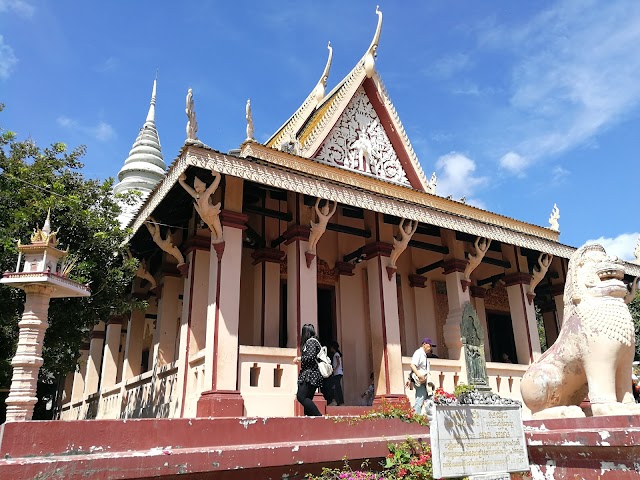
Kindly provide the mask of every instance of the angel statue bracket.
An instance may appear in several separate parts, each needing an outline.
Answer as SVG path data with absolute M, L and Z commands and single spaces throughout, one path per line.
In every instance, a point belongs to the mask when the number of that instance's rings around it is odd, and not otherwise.
M 178 269 L 183 276 L 186 276 L 188 271 L 188 267 L 184 260 L 182 253 L 178 247 L 173 244 L 173 238 L 170 229 L 167 229 L 167 233 L 165 238 L 162 238 L 160 225 L 156 219 L 152 216 L 149 216 L 145 224 L 155 243 L 162 250 L 171 256 L 176 259 Z
M 532 278 L 528 287 L 527 295 L 528 303 L 531 305 L 536 295 L 535 290 L 536 286 L 543 280 L 546 274 L 553 259 L 553 255 L 545 253 L 540 253 L 538 260 L 538 265 L 533 267 Z
M 474 243 L 474 253 L 469 253 L 467 262 L 461 283 L 464 292 L 471 285 L 471 281 L 470 277 L 473 271 L 479 266 L 487 252 L 491 244 L 491 240 L 483 237 L 477 237 Z
M 311 220 L 310 225 L 311 228 L 309 238 L 309 248 L 306 254 L 307 267 L 310 267 L 311 263 L 316 255 L 316 250 L 318 242 L 326 230 L 330 218 L 335 214 L 337 207 L 337 203 L 335 200 L 332 207 L 330 207 L 330 201 L 327 199 L 321 209 L 319 206 L 322 198 L 317 198 L 314 207 L 315 212 L 318 218 L 317 222 Z
M 196 176 L 194 180 L 193 188 L 186 183 L 186 174 L 182 173 L 179 178 L 180 185 L 193 197 L 195 209 L 202 219 L 208 226 L 211 232 L 211 240 L 212 244 L 218 244 L 224 242 L 222 225 L 220 220 L 221 202 L 213 204 L 212 197 L 219 185 L 221 180 L 221 174 L 212 169 L 211 171 L 214 181 L 208 186 Z
M 399 225 L 399 231 L 400 237 L 399 239 L 394 237 L 393 242 L 393 247 L 390 256 L 389 267 L 388 265 L 387 269 L 389 279 L 390 281 L 397 269 L 397 265 L 396 264 L 399 257 L 406 249 L 410 240 L 416 231 L 419 223 L 416 219 L 416 221 L 409 220 L 402 218 Z

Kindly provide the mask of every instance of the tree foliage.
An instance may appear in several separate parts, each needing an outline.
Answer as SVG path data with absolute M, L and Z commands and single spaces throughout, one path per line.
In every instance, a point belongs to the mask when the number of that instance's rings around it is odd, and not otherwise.
M 15 134 L 0 128 L 0 271 L 14 271 L 18 255 L 17 240 L 28 244 L 32 231 L 38 226 L 42 227 L 50 208 L 52 229 L 59 230 L 60 249 L 68 247 L 78 260 L 71 276 L 76 281 L 89 284 L 92 296 L 84 298 L 51 299 L 49 311 L 49 326 L 44 340 L 43 351 L 44 364 L 41 370 L 40 380 L 51 382 L 53 378 L 61 379 L 75 368 L 80 345 L 96 322 L 127 311 L 131 308 L 127 294 L 137 263 L 124 257 L 122 244 L 126 238 L 126 231 L 120 228 L 117 218 L 121 210 L 112 191 L 113 179 L 102 181 L 85 178 L 81 172 L 83 165 L 80 160 L 85 153 L 85 147 L 81 146 L 69 151 L 64 143 L 56 143 L 46 148 L 40 148 L 31 140 L 18 141 Z M 17 324 L 23 308 L 24 293 L 20 290 L 0 285 L 0 388 L 8 388 L 11 380 L 10 360 L 15 352 L 18 328 Z
M 634 360 L 640 360 L 640 291 L 636 296 L 634 300 L 629 304 L 629 308 L 634 321 L 636 342 L 635 349 L 635 356 Z

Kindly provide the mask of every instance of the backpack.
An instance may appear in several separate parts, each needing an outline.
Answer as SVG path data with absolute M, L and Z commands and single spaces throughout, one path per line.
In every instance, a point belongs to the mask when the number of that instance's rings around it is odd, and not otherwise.
M 330 359 L 327 353 L 327 346 L 322 346 L 319 353 L 317 355 L 318 368 L 323 378 L 328 378 L 332 376 L 333 370 L 332 364 Z

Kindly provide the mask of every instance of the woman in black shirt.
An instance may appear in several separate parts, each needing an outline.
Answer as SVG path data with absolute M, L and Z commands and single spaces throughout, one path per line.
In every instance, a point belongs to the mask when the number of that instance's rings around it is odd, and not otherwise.
M 312 324 L 306 324 L 302 327 L 301 334 L 301 357 L 295 357 L 296 363 L 300 363 L 301 367 L 298 380 L 298 389 L 296 399 L 304 406 L 304 414 L 307 416 L 320 416 L 322 415 L 312 399 L 316 390 L 322 384 L 322 377 L 319 370 L 317 360 L 317 355 L 320 351 L 321 347 L 320 343 L 316 337 L 315 330 Z

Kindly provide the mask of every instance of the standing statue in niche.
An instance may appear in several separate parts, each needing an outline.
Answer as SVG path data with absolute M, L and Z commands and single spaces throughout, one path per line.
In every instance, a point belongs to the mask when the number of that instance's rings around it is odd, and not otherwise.
M 400 222 L 399 226 L 400 240 L 394 237 L 393 245 L 393 249 L 390 255 L 390 266 L 394 268 L 397 267 L 396 263 L 399 257 L 407 247 L 411 238 L 416 231 L 419 223 L 418 221 L 407 220 L 403 218 Z
M 190 88 L 186 97 L 186 105 L 185 112 L 187 116 L 188 120 L 186 128 L 187 140 L 197 141 L 197 134 L 198 126 L 195 113 L 193 96 L 192 89 Z
M 194 189 L 186 184 L 186 174 L 182 173 L 179 178 L 179 183 L 194 199 L 194 207 L 202 219 L 208 226 L 211 231 L 211 239 L 212 243 L 221 243 L 223 240 L 223 230 L 219 216 L 221 209 L 221 203 L 213 204 L 212 197 L 218 187 L 221 180 L 221 174 L 214 170 L 210 170 L 214 179 L 212 183 L 209 187 L 197 177 L 194 178 Z
M 327 200 L 321 209 L 319 208 L 320 198 L 317 198 L 314 208 L 319 220 L 316 224 L 313 220 L 310 222 L 311 228 L 309 239 L 309 253 L 316 254 L 317 243 L 325 231 L 329 220 L 334 214 L 337 208 L 337 202 L 334 201 L 333 207 L 330 209 L 329 205 L 331 201 Z
M 145 224 L 155 243 L 164 251 L 176 259 L 179 265 L 184 264 L 184 257 L 178 248 L 173 243 L 172 235 L 170 229 L 167 230 L 166 238 L 162 238 L 160 226 L 156 219 L 152 216 L 149 216 Z
M 465 302 L 463 309 L 463 313 L 461 327 L 461 337 L 464 349 L 468 380 L 468 385 L 475 385 L 479 391 L 489 391 L 488 380 L 483 343 L 484 337 L 484 333 L 476 312 L 470 302 Z

